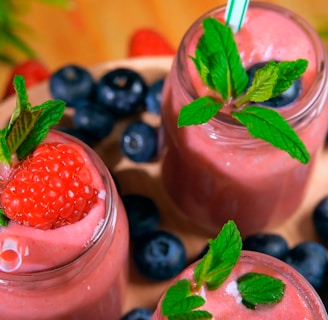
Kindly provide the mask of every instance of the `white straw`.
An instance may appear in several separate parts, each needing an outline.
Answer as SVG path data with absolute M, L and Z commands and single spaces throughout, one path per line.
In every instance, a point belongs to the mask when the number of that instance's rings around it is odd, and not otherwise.
M 225 14 L 225 18 L 226 24 L 230 26 L 233 30 L 234 32 L 238 32 L 241 28 L 244 21 L 244 20 L 249 3 L 249 0 L 228 0 L 227 8 L 226 9 Z
M 21 266 L 22 262 L 22 255 L 17 240 L 10 238 L 6 238 L 0 245 L 0 270 L 6 272 L 12 272 L 16 270 Z

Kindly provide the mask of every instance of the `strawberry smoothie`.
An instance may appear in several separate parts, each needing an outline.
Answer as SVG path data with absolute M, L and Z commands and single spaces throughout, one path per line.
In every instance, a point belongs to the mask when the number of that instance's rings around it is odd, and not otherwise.
M 239 261 L 226 281 L 217 290 L 208 290 L 204 287 L 200 289 L 199 293 L 206 301 L 204 305 L 198 309 L 208 311 L 213 315 L 213 319 L 226 320 L 224 319 L 261 320 L 271 319 L 282 320 L 293 320 L 297 319 L 312 320 L 327 319 L 327 315 L 325 308 L 316 292 L 308 282 L 298 273 L 292 268 L 283 262 L 275 258 L 256 252 L 243 251 Z M 253 272 L 262 273 L 282 280 L 285 285 L 285 292 L 281 302 L 274 304 L 262 305 L 258 305 L 255 310 L 247 308 L 242 304 L 236 281 L 239 277 L 248 272 Z M 187 279 L 193 281 L 193 265 L 189 265 L 173 282 L 183 279 Z M 164 320 L 168 319 L 161 314 L 161 300 L 151 320 Z
M 95 153 L 89 148 L 75 139 L 61 133 L 53 131 L 47 137 L 45 142 L 61 142 L 75 147 L 83 157 L 91 172 L 93 185 L 98 191 L 98 200 L 89 213 L 80 221 L 54 229 L 42 230 L 10 221 L 8 227 L 0 227 L 0 276 L 1 280 L 0 289 L 1 295 L 0 314 L 5 320 L 28 319 L 108 319 L 109 315 L 111 319 L 116 320 L 120 319 L 127 281 L 128 249 L 128 226 L 124 208 L 119 197 L 113 181 L 107 169 Z
M 206 17 L 211 16 L 223 21 L 225 7 L 221 7 L 199 18 L 190 28 L 183 39 L 164 88 L 162 109 L 161 148 L 163 162 L 162 177 L 165 188 L 182 213 L 207 231 L 210 235 L 214 235 L 228 219 L 234 219 L 243 236 L 270 227 L 276 226 L 290 217 L 301 203 L 313 167 L 324 143 L 328 125 L 326 55 L 320 40 L 312 28 L 298 16 L 282 8 L 269 4 L 255 2 L 250 4 L 244 24 L 239 32 L 234 35 L 245 69 L 257 63 L 272 60 L 280 61 L 306 59 L 310 63 L 301 80 L 302 91 L 295 101 L 283 107 L 276 108 L 289 122 L 306 146 L 311 156 L 310 162 L 306 165 L 300 163 L 287 154 L 258 139 L 252 138 L 245 127 L 236 124 L 228 114 L 222 113 L 205 124 L 178 128 L 177 120 L 180 109 L 194 99 L 207 94 L 210 89 L 204 86 L 189 55 L 194 56 L 196 47 L 202 32 L 201 22 Z

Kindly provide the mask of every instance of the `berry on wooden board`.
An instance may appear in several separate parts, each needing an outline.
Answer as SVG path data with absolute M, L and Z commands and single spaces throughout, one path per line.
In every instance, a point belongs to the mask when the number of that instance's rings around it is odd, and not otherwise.
M 45 64 L 40 61 L 36 59 L 27 60 L 22 62 L 14 67 L 8 80 L 7 85 L 5 89 L 3 98 L 6 98 L 16 93 L 13 84 L 13 80 L 16 75 L 20 75 L 24 77 L 26 86 L 28 89 L 39 83 L 46 80 L 50 77 L 50 71 Z
M 159 32 L 153 29 L 149 28 L 139 28 L 132 34 L 128 44 L 128 57 L 158 56 L 165 55 L 173 55 L 177 52 L 164 36 Z

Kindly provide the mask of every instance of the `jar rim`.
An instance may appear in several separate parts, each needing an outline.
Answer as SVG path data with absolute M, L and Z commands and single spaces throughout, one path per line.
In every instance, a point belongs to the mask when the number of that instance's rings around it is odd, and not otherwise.
M 16 272 L 9 273 L 5 272 L 0 272 L 0 285 L 10 283 L 11 285 L 16 282 L 18 283 L 23 282 L 35 282 L 36 278 L 41 281 L 55 278 L 82 260 L 83 258 L 92 253 L 93 249 L 101 240 L 106 232 L 109 232 L 110 237 L 105 239 L 108 246 L 112 243 L 114 235 L 114 230 L 116 225 L 117 213 L 113 199 L 114 199 L 113 187 L 114 183 L 109 171 L 98 154 L 82 141 L 70 135 L 63 132 L 59 132 L 65 137 L 65 140 L 74 142 L 82 146 L 87 155 L 92 160 L 94 165 L 100 172 L 104 185 L 106 191 L 106 195 L 104 203 L 106 213 L 103 221 L 92 236 L 86 247 L 77 255 L 73 257 L 68 261 L 43 270 Z M 52 129 L 49 131 L 60 133 L 56 130 Z M 80 270 L 75 270 L 74 274 L 78 273 Z

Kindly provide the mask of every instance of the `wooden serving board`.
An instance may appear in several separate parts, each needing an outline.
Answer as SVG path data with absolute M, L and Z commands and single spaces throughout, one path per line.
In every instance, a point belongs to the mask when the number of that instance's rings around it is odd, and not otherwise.
M 121 135 L 127 124 L 137 118 L 133 117 L 117 123 L 112 133 L 94 148 L 118 179 L 122 194 L 133 193 L 140 193 L 151 197 L 158 205 L 161 215 L 161 228 L 171 231 L 181 238 L 185 245 L 190 262 L 195 258 L 208 241 L 205 233 L 184 219 L 166 194 L 161 183 L 161 164 L 159 160 L 155 160 L 149 163 L 135 163 L 124 157 L 121 153 L 119 145 Z M 311 215 L 316 204 L 324 197 L 328 195 L 328 149 L 324 149 L 315 167 L 306 195 L 294 216 L 277 228 L 263 231 L 279 233 L 286 238 L 291 247 L 304 240 L 317 240 L 311 219 Z M 125 312 L 134 307 L 143 307 L 154 308 L 162 292 L 167 286 L 169 281 L 156 282 L 148 280 L 138 273 L 134 266 L 133 262 L 130 258 L 130 280 L 124 310 Z M 169 72 L 172 61 L 172 57 L 162 57 L 158 58 L 142 58 L 114 61 L 94 66 L 91 71 L 96 80 L 107 71 L 119 67 L 128 67 L 140 72 L 148 83 L 164 77 Z M 51 98 L 49 92 L 48 83 L 45 82 L 27 91 L 32 105 L 37 105 Z M 11 97 L 0 104 L 0 129 L 4 126 L 15 106 L 16 98 Z M 137 116 L 155 126 L 159 126 L 161 117 L 145 112 Z M 176 211 L 177 215 L 174 220 L 165 218 L 165 212 Z M 69 107 L 66 111 L 69 118 L 73 111 Z

